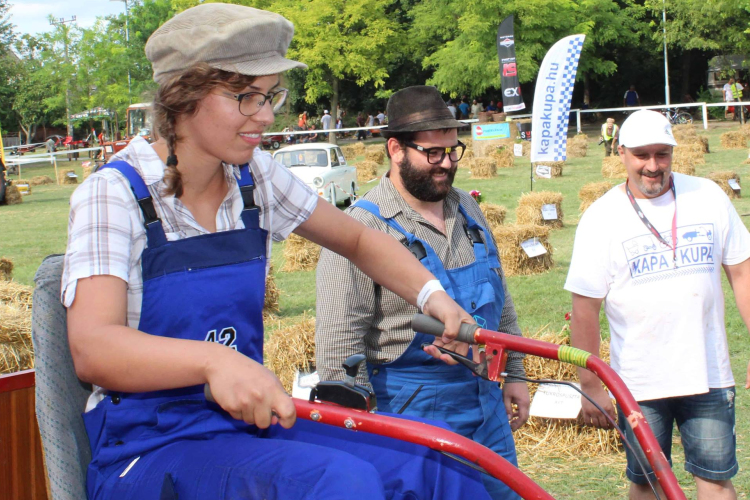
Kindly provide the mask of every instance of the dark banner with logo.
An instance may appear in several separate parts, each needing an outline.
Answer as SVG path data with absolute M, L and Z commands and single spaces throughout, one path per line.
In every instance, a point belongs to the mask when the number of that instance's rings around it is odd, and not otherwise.
M 526 109 L 521 93 L 517 72 L 515 48 L 514 33 L 514 16 L 510 15 L 502 21 L 498 29 L 497 38 L 497 49 L 500 67 L 502 91 L 503 97 L 503 111 L 507 113 Z

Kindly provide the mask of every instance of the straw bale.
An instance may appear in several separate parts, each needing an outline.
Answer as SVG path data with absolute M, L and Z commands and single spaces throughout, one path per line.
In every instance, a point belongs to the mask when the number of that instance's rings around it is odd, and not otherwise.
M 497 148 L 489 154 L 489 157 L 495 160 L 497 168 L 509 168 L 514 166 L 514 155 L 512 146 L 504 146 L 506 147 Z
M 0 281 L 9 281 L 12 279 L 13 263 L 10 259 L 0 258 Z
M 613 184 L 606 181 L 594 182 L 586 184 L 582 187 L 578 194 L 579 199 L 581 200 L 581 204 L 579 210 L 582 215 L 587 208 L 603 195 L 613 188 Z
M 31 368 L 34 366 L 33 348 L 31 338 L 31 308 L 32 288 L 12 281 L 0 281 L 0 373 L 10 373 Z
M 697 131 L 694 124 L 679 124 L 677 125 L 673 125 L 672 128 L 673 135 L 678 143 L 682 143 L 686 139 L 693 138 L 697 137 Z
M 360 185 L 368 182 L 377 177 L 377 172 L 379 164 L 373 161 L 366 160 L 360 162 L 355 165 L 357 172 L 357 178 Z
M 746 137 L 750 138 L 750 123 L 746 123 L 746 124 L 741 126 L 740 128 L 740 132 L 743 133 Z
M 507 208 L 503 206 L 485 202 L 481 202 L 479 206 L 484 216 L 488 223 L 490 231 L 494 231 L 497 226 L 502 226 L 504 222 L 507 212 Z
M 610 156 L 604 158 L 602 162 L 602 176 L 606 178 L 627 178 L 627 172 L 625 167 L 619 157 Z
M 523 152 L 523 156 L 528 158 L 530 157 L 531 147 L 531 142 L 529 141 L 524 141 L 522 142 Z
M 83 162 L 82 165 L 83 172 L 83 176 L 84 180 L 89 176 L 92 174 L 96 167 L 96 165 L 92 162 Z
M 488 179 L 497 176 L 497 164 L 495 158 L 476 158 L 476 157 L 469 161 L 469 167 L 471 171 L 471 175 L 470 178 L 475 179 Z
M 275 275 L 273 265 L 271 265 L 266 276 L 265 285 L 265 292 L 263 312 L 264 318 L 269 318 L 279 312 L 279 299 L 280 293 L 275 280 Z
M 78 184 L 78 179 L 75 177 L 68 176 L 69 173 L 75 174 L 75 171 L 71 169 L 67 170 L 60 170 L 58 173 L 58 184 Z
M 306 316 L 301 321 L 294 323 L 280 326 L 270 337 L 264 346 L 264 365 L 278 377 L 287 392 L 291 393 L 295 377 L 295 371 L 300 370 L 307 370 L 315 363 L 315 318 Z
M 292 232 L 286 241 L 283 254 L 285 258 L 285 263 L 281 270 L 283 272 L 308 271 L 314 269 L 317 265 L 320 253 L 320 246 Z
M 539 274 L 553 267 L 552 248 L 548 241 L 549 227 L 530 224 L 524 225 L 498 226 L 492 231 L 498 246 L 498 251 L 503 269 L 506 276 Z M 537 238 L 548 252 L 544 254 L 533 258 L 528 257 L 522 248 L 520 243 L 533 238 Z
M 588 144 L 588 136 L 585 134 L 578 134 L 569 140 L 568 139 L 567 148 L 567 156 L 573 158 L 579 158 L 587 156 Z
M 675 149 L 679 148 L 688 147 L 688 149 L 693 149 L 698 152 L 705 153 L 710 153 L 708 138 L 704 136 L 692 135 L 694 136 L 687 136 L 678 138 L 674 137 L 677 141 L 678 145 Z
M 474 158 L 474 151 L 468 145 L 466 150 L 465 150 L 461 161 L 465 161 L 470 160 Z
M 26 187 L 26 194 L 31 194 L 32 192 L 32 185 L 29 180 L 25 179 L 18 179 L 12 181 L 13 185 L 15 185 L 20 188 L 19 189 L 19 193 L 21 191 L 21 187 L 18 186 L 25 185 Z
M 53 184 L 55 183 L 54 180 L 47 176 L 35 176 L 29 181 L 31 186 L 35 186 Z
M 677 160 L 673 158 L 671 169 L 673 173 L 674 172 L 683 174 L 688 175 L 695 175 L 695 162 L 693 157 L 687 156 L 682 156 Z
M 739 131 L 732 131 L 721 134 L 721 142 L 722 148 L 727 149 L 742 149 L 747 148 L 747 142 L 748 138 L 743 132 Z
M 473 151 L 475 157 L 481 158 L 489 156 L 498 148 L 507 147 L 511 149 L 511 152 L 516 139 L 515 135 L 516 133 L 515 128 L 511 126 L 511 137 L 504 139 L 497 139 L 479 140 L 472 143 L 471 148 Z
M 734 178 L 741 187 L 740 176 L 734 172 L 730 171 L 718 171 L 709 173 L 708 178 L 718 184 L 725 193 L 731 198 L 739 198 L 741 197 L 740 193 L 736 192 L 729 186 L 728 181 Z
M 583 426 L 579 420 L 530 417 L 526 424 L 514 433 L 516 447 L 519 453 L 527 453 L 546 457 L 563 455 L 578 459 L 582 457 L 597 457 L 619 453 L 620 444 L 616 429 L 606 430 Z M 534 356 L 526 356 L 523 362 L 528 378 L 572 381 L 578 381 L 576 368 L 572 365 Z M 560 345 L 571 345 L 567 332 L 555 333 L 546 331 L 524 336 Z M 609 362 L 609 342 L 602 339 L 600 356 L 605 362 Z M 538 384 L 529 384 L 529 391 L 532 399 L 538 389 Z
M 507 114 L 505 113 L 493 113 L 492 116 L 492 121 L 495 122 L 506 122 L 507 120 Z
M 563 167 L 565 166 L 565 162 L 561 161 L 555 162 L 537 162 L 536 165 L 546 166 L 550 166 L 550 174 L 553 178 L 557 177 L 561 177 L 563 173 Z M 535 171 L 536 173 L 536 168 Z
M 524 193 L 519 199 L 518 206 L 516 210 L 517 224 L 521 225 L 526 224 L 533 224 L 543 226 L 548 226 L 558 228 L 563 226 L 563 214 L 561 205 L 563 198 L 562 194 L 549 191 Z M 556 207 L 558 218 L 554 220 L 544 220 L 542 216 L 542 206 L 548 204 L 552 204 Z
M 8 205 L 14 205 L 22 203 L 23 199 L 17 186 L 11 184 L 7 185 L 4 199 L 3 204 Z
M 383 164 L 386 157 L 384 147 L 383 145 L 376 145 L 367 147 L 365 156 L 367 161 L 372 161 L 379 165 Z
M 364 156 L 366 153 L 366 147 L 364 143 L 359 141 L 347 146 L 351 148 L 355 155 L 356 156 Z
M 673 165 L 687 162 L 693 165 L 701 165 L 705 164 L 704 151 L 701 143 L 689 143 L 687 144 L 678 146 L 674 148 L 672 161 Z

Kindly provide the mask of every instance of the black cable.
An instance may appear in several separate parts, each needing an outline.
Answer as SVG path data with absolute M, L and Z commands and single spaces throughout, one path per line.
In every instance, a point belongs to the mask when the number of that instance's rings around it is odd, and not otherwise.
M 543 379 L 530 379 L 522 376 L 512 375 L 505 373 L 501 373 L 502 377 L 522 380 L 526 382 L 541 384 L 548 384 L 565 385 L 571 387 L 579 393 L 595 406 L 613 426 L 619 434 L 624 444 L 631 452 L 635 458 L 641 470 L 653 492 L 656 500 L 660 500 L 657 490 L 650 477 L 646 472 L 645 466 L 640 458 L 626 438 L 624 433 L 611 416 L 597 403 L 572 382 Z
M 418 386 L 418 387 L 415 391 L 400 408 L 396 413 L 398 414 L 402 414 L 415 398 L 423 388 L 423 384 Z

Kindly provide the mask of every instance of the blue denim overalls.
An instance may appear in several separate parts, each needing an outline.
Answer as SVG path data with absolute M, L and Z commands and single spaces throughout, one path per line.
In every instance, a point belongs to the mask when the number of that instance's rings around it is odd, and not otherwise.
M 451 366 L 424 353 L 421 348 L 422 343 L 432 343 L 435 337 L 416 332 L 414 339 L 401 356 L 393 362 L 382 364 L 368 364 L 368 374 L 376 396 L 379 410 L 421 417 L 446 422 L 456 432 L 488 447 L 516 466 L 517 460 L 513 438 L 504 405 L 502 392 L 497 383 L 478 378 L 461 365 Z M 500 268 L 496 249 L 489 235 L 479 236 L 486 230 L 474 221 L 460 205 L 459 209 L 466 221 L 465 231 L 473 243 L 475 262 L 464 267 L 446 270 L 436 253 L 427 243 L 408 232 L 394 219 L 381 216 L 378 205 L 362 198 L 354 206 L 368 211 L 405 236 L 409 247 L 425 267 L 437 277 L 447 293 L 483 327 L 496 329 L 500 323 L 504 302 L 503 282 L 494 269 Z M 494 499 L 514 499 L 518 496 L 501 482 L 488 476 L 482 476 L 488 491 Z
M 189 499 L 365 499 L 458 498 L 468 492 L 481 498 L 486 495 L 476 473 L 425 448 L 403 442 L 299 420 L 290 431 L 275 425 L 263 431 L 235 419 L 204 398 L 202 386 L 145 393 L 110 393 L 92 410 L 83 414 L 94 457 L 88 471 L 88 495 L 90 499 L 184 500 Z M 259 227 L 259 209 L 253 202 L 253 180 L 247 165 L 243 166 L 238 181 L 245 206 L 241 214 L 244 228 L 167 242 L 146 185 L 135 170 L 125 162 L 114 162 L 103 167 L 116 169 L 128 179 L 143 214 L 147 232 L 147 246 L 142 255 L 144 290 L 139 331 L 167 337 L 221 343 L 263 363 L 263 312 L 267 231 Z

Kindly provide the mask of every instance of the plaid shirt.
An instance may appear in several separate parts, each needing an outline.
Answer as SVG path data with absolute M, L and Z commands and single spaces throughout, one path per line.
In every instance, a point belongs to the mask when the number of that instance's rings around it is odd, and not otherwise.
M 113 169 L 105 169 L 90 176 L 72 195 L 69 222 L 68 239 L 61 293 L 63 305 L 70 307 L 74 302 L 77 280 L 98 275 L 117 276 L 127 283 L 127 326 L 137 329 L 140 321 L 143 287 L 141 258 L 147 242 L 142 214 L 127 180 L 121 173 Z M 310 216 L 317 203 L 318 196 L 286 168 L 273 161 L 268 153 L 256 148 L 250 166 L 255 185 L 254 198 L 261 211 L 260 226 L 268 231 L 267 255 L 270 266 L 271 240 L 281 241 Z M 195 219 L 186 207 L 173 195 L 161 196 L 165 184 L 163 180 L 165 166 L 151 146 L 142 137 L 136 137 L 111 160 L 124 160 L 136 169 L 147 185 L 168 240 L 172 241 L 209 233 Z M 239 174 L 239 167 L 224 164 L 224 172 L 229 189 L 216 214 L 216 232 L 245 228 L 240 216 L 244 205 L 235 176 Z M 97 390 L 93 398 L 100 399 L 104 394 Z M 89 409 L 97 402 L 89 400 Z
M 329 250 L 322 249 L 317 272 L 316 366 L 322 380 L 341 380 L 345 376 L 341 363 L 351 354 L 364 353 L 369 363 L 380 364 L 393 361 L 403 354 L 415 335 L 410 326 L 411 318 L 419 310 L 388 290 L 376 284 L 349 261 Z M 379 185 L 363 197 L 378 205 L 383 217 L 395 219 L 403 228 L 429 244 L 448 270 L 472 264 L 474 260 L 473 246 L 464 230 L 464 218 L 458 210 L 460 204 L 475 221 L 484 227 L 488 225 L 478 205 L 468 193 L 454 188 L 445 200 L 444 209 L 447 237 L 406 203 L 388 177 L 384 175 Z M 503 275 L 502 268 L 498 268 L 497 272 L 503 282 L 505 298 L 500 324 L 488 326 L 510 334 L 521 335 L 514 306 Z M 404 235 L 388 226 L 373 214 L 362 209 L 349 209 L 348 214 L 370 227 L 388 233 L 402 243 L 406 241 Z M 506 372 L 524 376 L 523 353 L 509 352 Z M 358 383 L 369 384 L 366 371 L 359 370 Z

